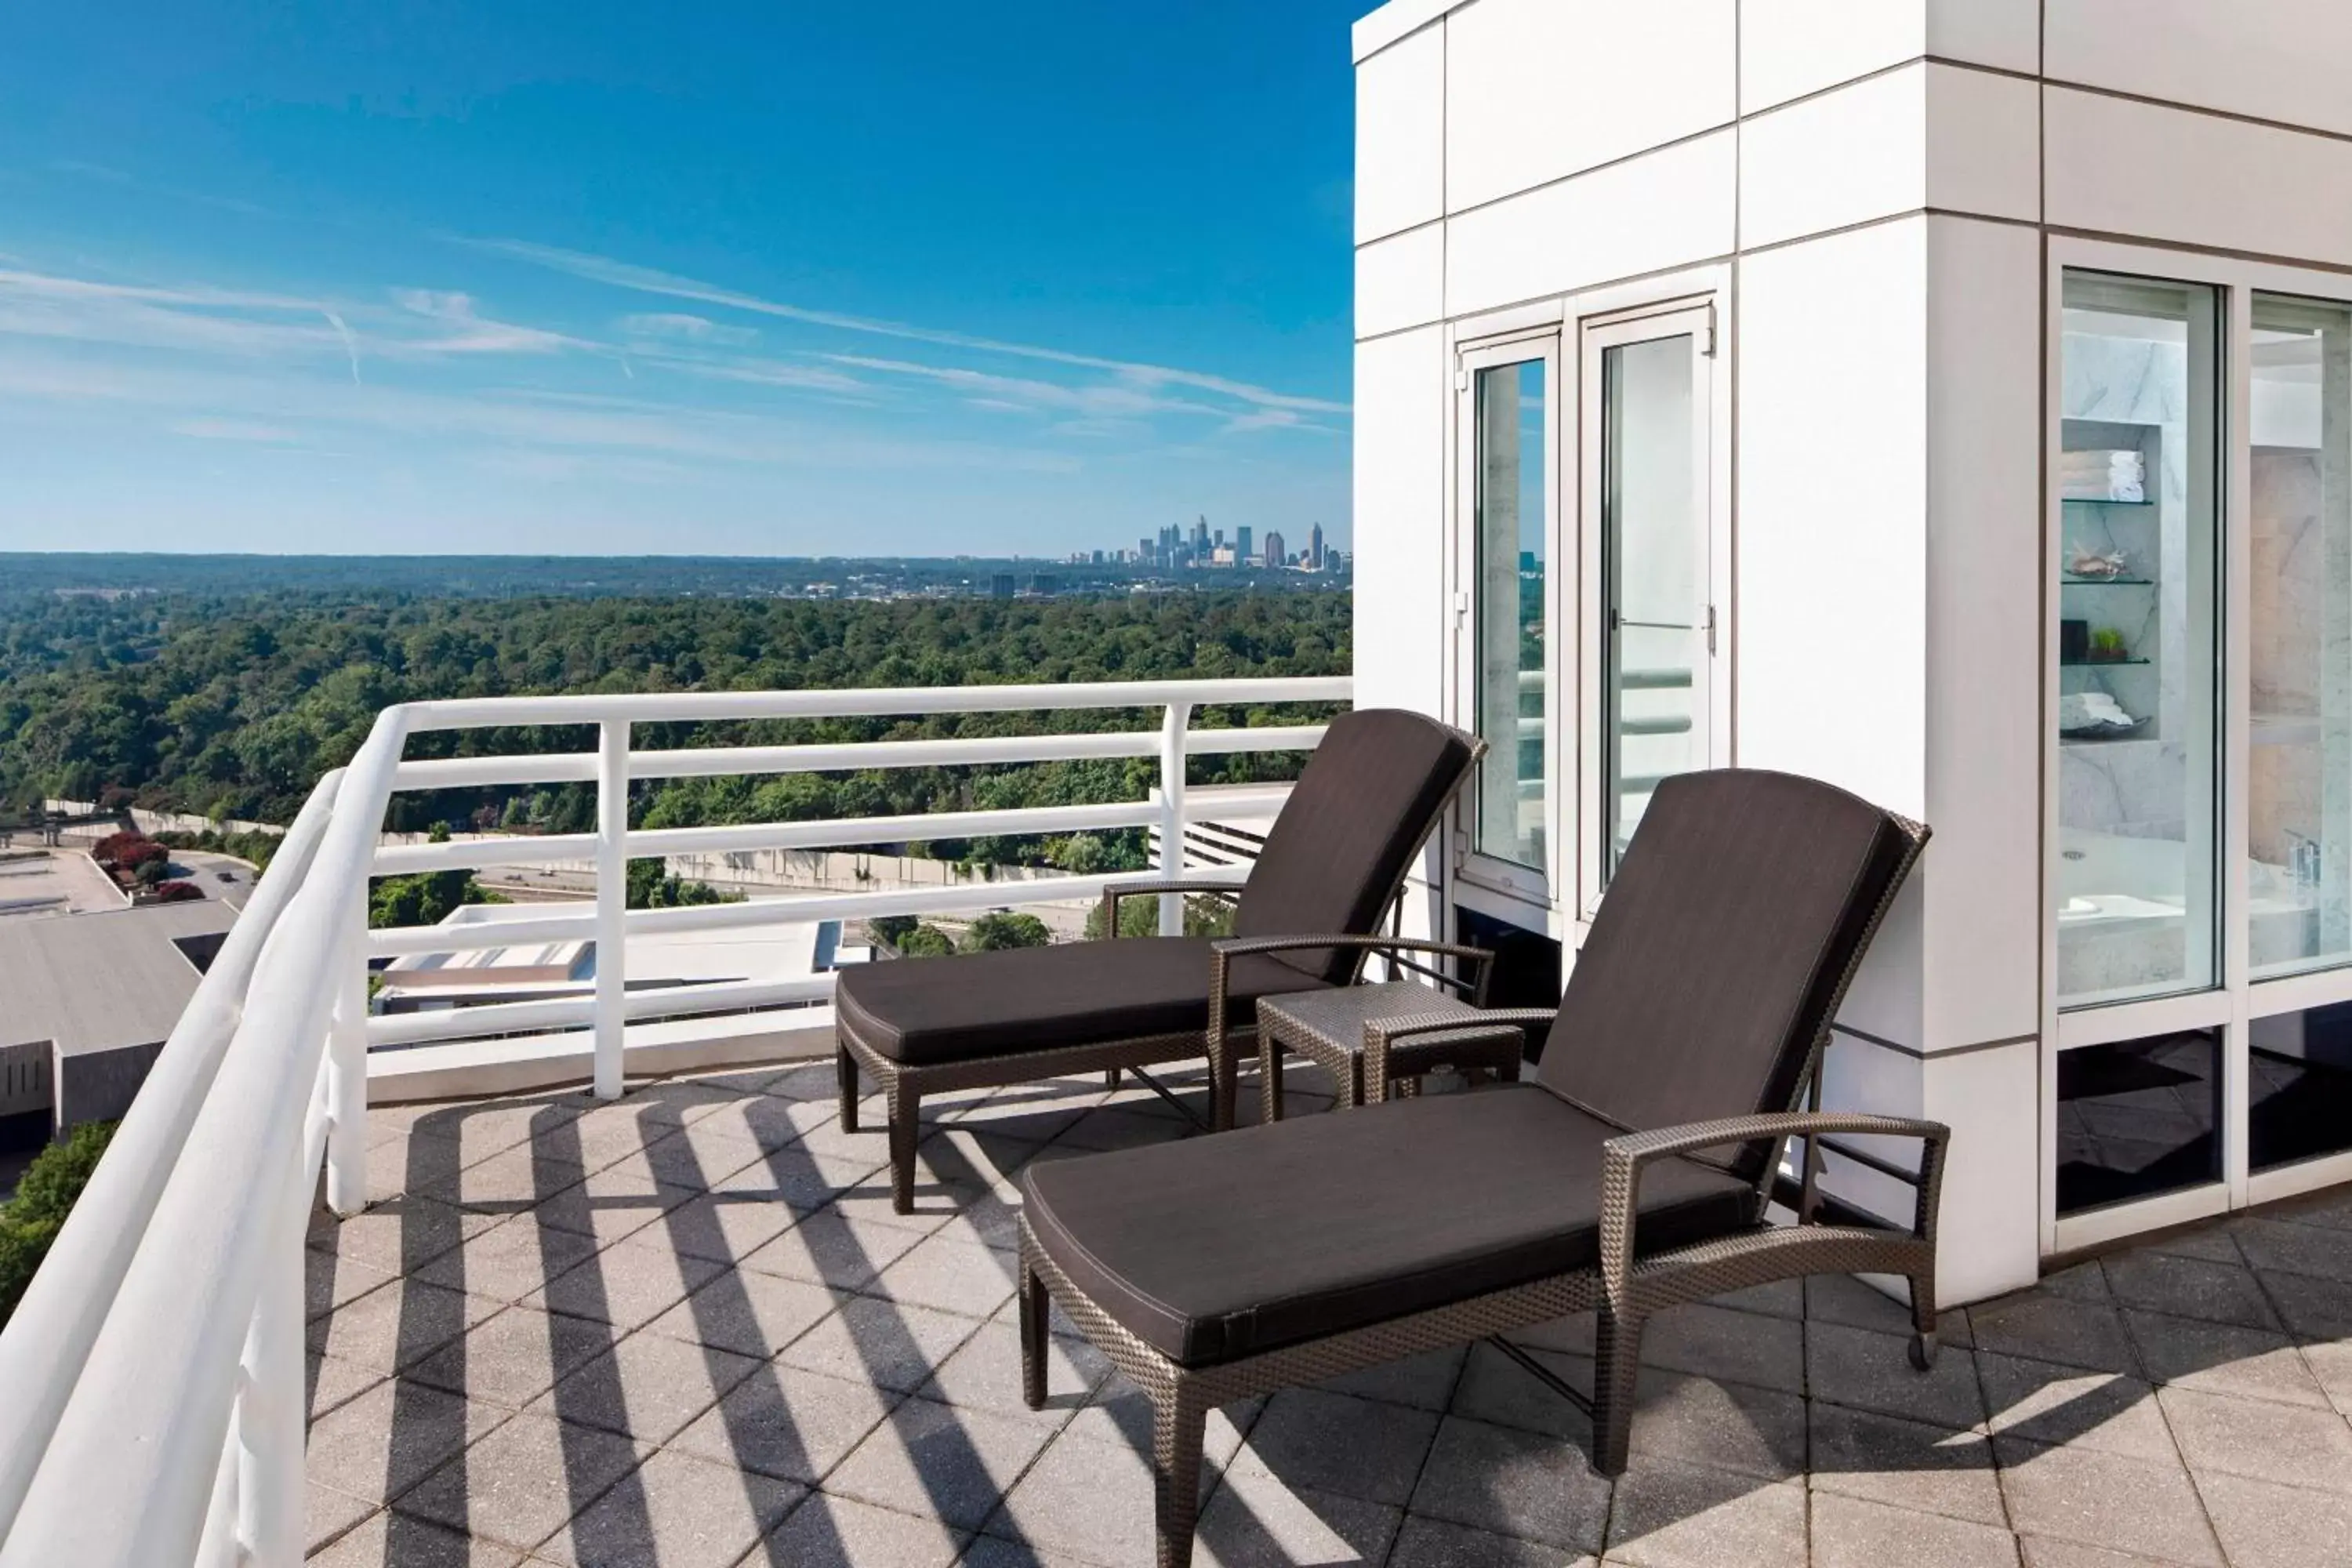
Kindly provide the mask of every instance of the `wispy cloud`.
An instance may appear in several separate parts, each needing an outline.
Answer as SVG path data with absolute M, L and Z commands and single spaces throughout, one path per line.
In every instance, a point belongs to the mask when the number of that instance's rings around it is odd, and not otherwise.
M 1207 373 L 1108 357 L 804 307 L 764 299 L 716 285 L 606 258 L 520 240 L 458 238 L 456 243 L 610 286 L 845 331 L 1108 372 L 1143 386 L 1176 385 L 1215 394 L 1256 405 L 1319 413 L 1346 414 L 1346 404 L 1290 394 Z
M 756 341 L 759 335 L 755 329 L 723 324 L 702 316 L 675 312 L 625 314 L 615 324 L 623 334 L 634 338 L 675 341 L 696 344 L 743 346 Z

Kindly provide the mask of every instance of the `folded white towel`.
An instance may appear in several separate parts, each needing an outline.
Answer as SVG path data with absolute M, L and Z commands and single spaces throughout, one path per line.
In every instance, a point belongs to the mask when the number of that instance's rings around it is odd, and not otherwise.
M 2059 729 L 2071 732 L 2099 728 L 2129 729 L 2137 722 L 2110 694 L 2099 691 L 2062 694 L 2059 713 Z

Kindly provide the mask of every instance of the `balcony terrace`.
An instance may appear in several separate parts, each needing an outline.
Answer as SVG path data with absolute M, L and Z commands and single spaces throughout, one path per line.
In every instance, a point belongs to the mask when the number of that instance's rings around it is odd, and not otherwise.
M 334 1568 L 385 1563 L 1124 1565 L 1151 1560 L 1150 1418 L 1142 1396 L 1079 1338 L 1059 1338 L 1045 1410 L 1023 1407 L 1013 1326 L 1015 1175 L 1024 1164 L 1181 1134 L 1181 1121 L 1144 1089 L 1107 1092 L 1099 1077 L 940 1099 L 924 1143 L 918 1213 L 891 1212 L 882 1132 L 839 1130 L 828 1063 L 646 1082 L 610 1103 L 566 1093 L 372 1111 L 370 1209 L 346 1221 L 319 1213 L 304 1257 L 309 1312 L 308 1548 Z M 2352 1201 L 2193 1231 L 2053 1276 L 2038 1289 L 1946 1319 L 1950 1342 L 1929 1378 L 1906 1365 L 1904 1310 L 1859 1283 L 1829 1276 L 1676 1310 L 1653 1327 L 1632 1468 L 1613 1488 L 1586 1467 L 1586 1419 L 1489 1348 L 1444 1353 L 1228 1409 L 1213 1423 L 1199 1556 L 1202 1563 L 1572 1564 L 1959 1564 L 2316 1563 L 2339 1560 L 2352 1512 Z M 1580 1386 L 1590 1378 L 1588 1316 L 1530 1336 L 1543 1359 Z M 1294 1068 L 1290 1114 L 1320 1109 L 1318 1068 Z
M 1194 708 L 1346 701 L 1346 680 L 510 700 L 389 710 L 351 767 L 321 782 L 205 982 L 0 1346 L 0 1565 L 162 1563 L 1118 1564 L 1150 1560 L 1153 1515 L 1145 1404 L 1082 1340 L 1060 1336 L 1045 1410 L 1022 1405 L 1013 1316 L 1015 1178 L 1025 1164 L 1184 1135 L 1184 1120 L 1149 1090 L 1093 1077 L 927 1099 L 915 1213 L 891 1211 L 881 1108 L 845 1131 L 825 1048 L 830 978 L 625 989 L 629 937 L 1005 902 L 1001 888 L 822 895 L 678 910 L 625 910 L 617 893 L 630 856 L 1150 825 L 1171 863 L 1204 807 L 1184 790 L 1187 754 L 1313 746 L 1315 724 L 1195 729 Z M 1685 1307 L 1654 1323 L 1631 1469 L 1612 1486 L 1588 1468 L 1586 1419 L 1490 1347 L 1434 1356 L 1228 1409 L 1213 1421 L 1200 1562 L 1736 1564 L 2330 1563 L 2352 1525 L 2352 1200 L 2309 1198 L 2068 1268 L 2027 1293 L 1946 1314 L 1947 1352 L 1928 1377 L 1907 1370 L 1903 1312 L 1863 1284 L 1832 1277 Z M 1059 759 L 1157 758 L 1159 788 L 1138 803 L 648 832 L 628 826 L 632 778 Z M 532 851 L 597 862 L 599 900 L 476 931 L 364 929 L 368 876 L 515 859 L 514 843 L 381 847 L 377 837 L 394 790 L 554 780 L 596 782 L 599 831 Z M 599 944 L 595 994 L 383 1017 L 367 1007 L 368 957 L 586 936 Z M 682 719 L 1157 710 L 1159 729 L 795 747 L 634 750 L 632 726 Z M 530 724 L 595 725 L 593 753 L 404 761 L 412 733 Z M 1550 1324 L 1529 1346 L 1573 1384 L 1589 1379 L 1590 1318 Z M 1327 1107 L 1329 1084 L 1295 1063 L 1290 1115 Z M 1023 884 L 1021 899 L 1091 896 L 1108 877 Z M 1172 1072 L 1176 1095 L 1206 1100 L 1200 1075 Z

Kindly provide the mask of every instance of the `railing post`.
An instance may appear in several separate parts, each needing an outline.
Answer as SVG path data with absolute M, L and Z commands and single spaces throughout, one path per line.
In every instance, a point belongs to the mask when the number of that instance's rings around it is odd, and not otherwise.
M 594 1093 L 600 1099 L 615 1099 L 622 1093 L 625 995 L 626 836 L 628 826 L 628 761 L 631 727 L 626 721 L 606 720 L 600 724 L 596 864 L 596 924 L 593 1029 Z
M 1168 879 L 1181 877 L 1183 868 L 1183 816 L 1186 763 L 1185 741 L 1193 707 L 1188 702 L 1170 702 L 1165 710 L 1160 745 L 1160 874 Z M 1159 900 L 1159 931 L 1162 936 L 1181 936 L 1183 932 L 1183 901 L 1181 894 L 1161 894 Z
M 365 944 L 368 915 L 368 887 L 363 879 L 342 917 L 345 930 L 340 944 L 327 1068 L 327 1111 L 329 1119 L 326 1189 L 329 1206 L 341 1216 L 359 1213 L 367 1203 L 367 1055 L 368 978 Z

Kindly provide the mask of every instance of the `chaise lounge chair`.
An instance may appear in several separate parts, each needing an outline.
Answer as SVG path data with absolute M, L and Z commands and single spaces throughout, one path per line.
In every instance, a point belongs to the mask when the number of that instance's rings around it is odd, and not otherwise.
M 1471 737 L 1418 713 L 1366 709 L 1335 718 L 1278 815 L 1237 901 L 1233 930 L 1255 940 L 1247 952 L 1219 953 L 1207 938 L 1158 936 L 887 962 L 845 970 L 835 991 L 837 1058 L 842 1125 L 856 1131 L 861 1067 L 886 1092 L 895 1209 L 910 1213 L 920 1097 L 954 1089 L 1012 1084 L 1085 1070 L 1118 1070 L 1205 1056 L 1211 1068 L 1212 1126 L 1232 1125 L 1237 1050 L 1255 1045 L 1255 1003 L 1260 996 L 1350 984 L 1372 950 L 1484 959 L 1468 949 L 1374 934 L 1420 849 L 1485 748 Z M 1106 933 L 1116 934 L 1121 898 L 1174 892 L 1236 893 L 1232 881 L 1179 879 L 1115 885 L 1104 896 Z
M 1033 1408 L 1044 1402 L 1048 1297 L 1148 1394 L 1154 1406 L 1160 1564 L 1190 1563 L 1205 1413 L 1225 1403 L 1597 1308 L 1595 1392 L 1589 1403 L 1504 1340 L 1496 1343 L 1593 1415 L 1595 1469 L 1612 1477 L 1624 1469 L 1643 1320 L 1673 1304 L 1813 1272 L 1882 1272 L 1908 1278 L 1918 1367 L 1934 1355 L 1935 1217 L 1947 1129 L 1924 1121 L 1798 1110 L 1848 984 L 1927 831 L 1829 785 L 1781 773 L 1730 770 L 1672 776 L 1658 787 L 1554 1010 L 1493 1010 L 1486 1016 L 1551 1024 L 1534 1080 L 1247 1128 L 1223 1135 L 1028 1166 L 1020 1237 L 1024 1394 Z M 1910 1225 L 1892 1226 L 1815 1192 L 1816 1144 L 1837 1133 L 1919 1140 L 1916 1172 L 1847 1142 L 1823 1145 L 1917 1189 Z M 1381 1026 L 1391 1037 L 1461 1027 L 1451 1016 Z M 1807 1139 L 1801 1182 L 1779 1176 L 1783 1142 Z M 1800 1223 L 1769 1224 L 1767 1199 L 1790 1206 Z

